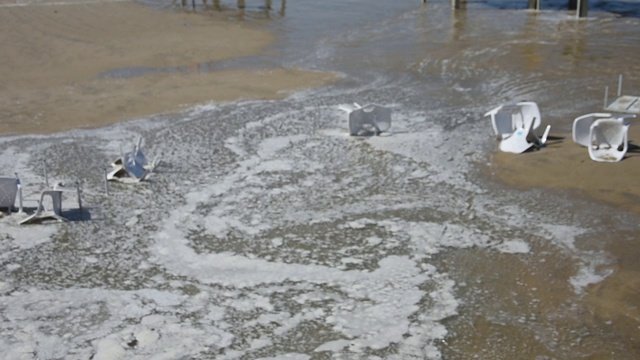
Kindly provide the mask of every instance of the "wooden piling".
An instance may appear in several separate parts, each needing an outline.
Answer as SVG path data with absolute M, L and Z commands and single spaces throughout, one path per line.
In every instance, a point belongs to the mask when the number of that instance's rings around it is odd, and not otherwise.
M 577 17 L 587 17 L 588 13 L 588 0 L 577 0 L 577 13 L 576 11 Z
M 532 10 L 540 10 L 540 0 L 529 0 L 528 4 L 528 8 Z

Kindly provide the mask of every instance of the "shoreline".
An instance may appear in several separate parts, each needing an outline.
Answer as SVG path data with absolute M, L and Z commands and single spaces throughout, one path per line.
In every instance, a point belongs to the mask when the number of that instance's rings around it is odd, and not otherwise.
M 209 71 L 203 65 L 236 58 L 263 54 L 276 40 L 274 35 L 258 24 L 233 21 L 209 14 L 164 11 L 131 1 L 86 2 L 39 2 L 33 6 L 6 6 L 7 1 L 3 0 L 0 4 L 0 37 L 6 59 L 0 68 L 0 134 L 46 134 L 81 128 L 94 128 L 156 114 L 177 112 L 184 108 L 213 101 L 221 102 L 248 99 L 279 99 L 297 90 L 321 86 L 338 80 L 338 75 L 301 69 L 270 68 Z M 102 75 L 109 72 L 131 70 L 135 75 L 136 69 L 160 70 L 125 78 L 107 78 Z

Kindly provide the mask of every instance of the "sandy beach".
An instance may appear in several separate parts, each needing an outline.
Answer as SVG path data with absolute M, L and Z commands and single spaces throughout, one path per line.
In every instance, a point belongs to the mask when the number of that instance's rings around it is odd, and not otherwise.
M 1 0 L 0 5 L 0 41 L 3 45 L 3 59 L 0 70 L 0 134 L 52 133 L 76 128 L 97 127 L 142 116 L 168 112 L 210 101 L 229 101 L 241 99 L 274 99 L 283 97 L 294 90 L 321 85 L 335 79 L 335 75 L 297 69 L 271 68 L 244 70 L 207 71 L 204 65 L 223 60 L 262 53 L 276 39 L 271 33 L 259 28 L 260 24 L 255 22 L 251 24 L 225 19 L 221 15 L 162 11 L 129 1 L 96 3 L 39 1 L 30 3 Z M 135 76 L 115 78 L 103 75 L 109 71 L 130 69 Z

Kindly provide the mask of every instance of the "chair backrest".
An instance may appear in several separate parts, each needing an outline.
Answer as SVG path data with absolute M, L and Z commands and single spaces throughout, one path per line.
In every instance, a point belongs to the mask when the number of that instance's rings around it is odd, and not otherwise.
M 0 177 L 0 208 L 6 208 L 10 209 L 14 206 L 16 198 L 18 191 L 18 179 L 14 177 Z
M 535 129 L 539 127 L 541 123 L 541 115 L 538 107 L 536 103 L 526 101 L 508 105 L 499 106 L 486 113 L 485 116 L 491 116 L 492 126 L 495 134 L 500 138 L 505 138 L 510 136 L 517 129 L 525 129 L 530 128 Z
M 516 123 L 516 118 L 514 115 L 514 125 L 518 127 L 525 128 L 537 129 L 541 124 L 541 114 L 538 105 L 534 102 L 527 101 L 525 102 L 520 102 L 516 104 L 519 110 L 518 118 L 520 118 L 521 124 Z
M 575 118 L 573 123 L 572 130 L 572 137 L 574 142 L 582 146 L 591 146 L 590 131 L 591 126 L 596 120 L 600 119 L 611 118 L 612 114 L 608 113 L 589 113 Z
M 144 179 L 147 175 L 147 171 L 142 164 L 138 162 L 137 153 L 128 153 L 124 155 L 124 160 L 123 164 L 124 168 L 130 176 L 140 180 Z
M 496 135 L 500 136 L 513 133 L 514 129 L 513 112 L 514 109 L 510 107 L 506 108 L 503 108 L 492 114 L 492 126 Z

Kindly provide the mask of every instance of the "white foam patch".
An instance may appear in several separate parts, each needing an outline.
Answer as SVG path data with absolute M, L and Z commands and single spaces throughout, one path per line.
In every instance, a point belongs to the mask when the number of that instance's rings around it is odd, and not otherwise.
M 27 354 L 37 353 L 41 358 L 64 358 L 71 354 L 80 358 L 107 359 L 144 359 L 162 354 L 162 358 L 178 358 L 186 356 L 196 356 L 203 350 L 228 347 L 234 337 L 212 324 L 222 320 L 225 310 L 213 304 L 208 294 L 203 293 L 190 297 L 185 297 L 179 294 L 154 290 L 143 290 L 130 292 L 83 289 L 74 290 L 15 292 L 10 296 L 3 296 L 0 300 L 4 315 L 10 322 L 4 324 L 1 332 L 4 357 L 12 359 L 21 359 Z M 187 320 L 171 314 L 179 307 L 183 313 L 197 313 L 198 317 Z
M 522 239 L 515 239 L 511 240 L 505 241 L 504 242 L 496 246 L 496 249 L 503 253 L 516 254 L 522 254 L 530 252 L 530 247 L 527 242 Z
M 569 279 L 569 281 L 573 287 L 576 293 L 580 294 L 584 293 L 585 288 L 592 284 L 596 284 L 606 279 L 609 275 L 613 274 L 613 270 L 609 269 L 603 270 L 597 268 L 598 264 L 589 263 L 585 264 L 579 269 L 577 274 Z
M 24 250 L 32 248 L 46 242 L 50 241 L 52 236 L 56 233 L 60 224 L 26 225 L 19 225 L 20 221 L 26 218 L 29 215 L 25 213 L 13 213 L 3 216 L 0 220 L 0 236 L 3 240 L 0 243 L 0 259 L 5 258 L 10 259 L 13 250 Z
M 151 260 L 163 265 L 166 269 L 178 275 L 196 279 L 202 283 L 245 288 L 288 281 L 338 287 L 348 296 L 334 307 L 331 314 L 324 319 L 337 332 L 342 333 L 352 339 L 349 343 L 351 351 L 360 351 L 364 348 L 372 348 L 379 349 L 401 340 L 403 335 L 409 331 L 408 317 L 417 311 L 417 304 L 424 294 L 416 287 L 430 278 L 416 266 L 415 262 L 405 257 L 389 256 L 379 261 L 379 268 L 371 272 L 353 271 L 343 271 L 325 266 L 277 263 L 231 254 L 214 253 L 198 254 L 190 248 L 183 234 L 175 226 L 179 221 L 179 214 L 190 212 L 185 209 L 179 209 L 173 213 L 174 220 L 167 221 L 163 229 L 155 235 L 154 256 Z
M 307 360 L 311 359 L 311 356 L 305 354 L 291 353 L 286 353 L 288 354 L 283 354 L 278 356 L 270 357 L 265 357 L 259 358 L 256 360 Z

